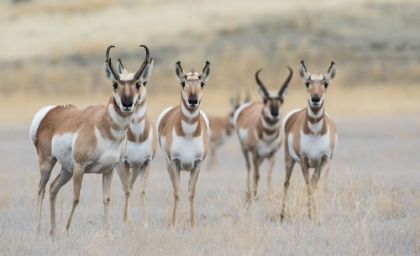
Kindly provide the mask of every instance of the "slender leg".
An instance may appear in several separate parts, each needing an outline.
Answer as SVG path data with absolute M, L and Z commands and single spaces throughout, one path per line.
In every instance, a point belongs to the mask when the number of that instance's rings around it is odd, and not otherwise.
M 253 194 L 253 198 L 256 199 L 257 199 L 258 195 L 258 184 L 260 175 L 259 174 L 259 167 L 262 161 L 263 160 L 259 159 L 256 153 L 253 153 L 252 155 L 253 159 L 254 175 L 254 181 Z
M 195 220 L 194 205 L 194 201 L 196 185 L 200 171 L 201 167 L 201 161 L 196 161 L 194 168 L 192 169 L 190 173 L 189 190 L 190 211 L 191 221 L 191 228 L 195 228 L 196 225 Z
M 65 228 L 65 229 L 62 231 L 67 232 L 70 226 L 71 222 L 75 209 L 79 202 L 80 197 L 80 193 L 84 171 L 83 166 L 80 165 L 75 163 L 74 169 L 73 172 L 73 189 L 74 191 L 72 203 L 72 208 L 69 214 Z
M 215 166 L 217 161 L 216 148 L 216 144 L 211 142 L 209 144 L 209 161 L 208 168 L 209 170 L 213 170 Z
M 146 204 L 146 188 L 147 180 L 149 175 L 150 169 L 150 165 L 148 160 L 141 168 L 140 172 L 141 186 L 141 196 L 143 212 L 143 223 L 144 227 L 148 228 L 148 220 Z M 134 178 L 134 176 L 131 177 Z
M 321 165 L 321 167 L 316 169 L 313 174 L 311 179 L 311 183 L 313 191 L 317 191 L 317 189 L 318 183 L 321 177 L 322 173 L 328 172 L 330 164 L 331 163 L 327 160 L 323 159 Z M 316 201 L 313 197 L 314 216 L 315 220 L 319 220 L 320 223 L 322 219 L 322 213 L 318 213 L 318 211 L 316 205 Z M 321 191 L 323 187 L 324 186 L 321 186 Z M 318 215 L 320 216 L 318 219 Z M 314 194 L 312 196 L 314 197 Z
M 102 182 L 103 190 L 103 199 L 104 207 L 105 225 L 105 229 L 107 233 L 110 233 L 110 219 L 109 210 L 110 198 L 111 186 L 112 178 L 114 173 L 114 169 L 111 169 L 108 173 L 104 173 L 103 176 Z
M 179 182 L 180 172 L 177 165 L 172 163 L 167 163 L 167 169 L 171 179 L 173 185 L 174 191 L 174 201 L 173 212 L 171 221 L 171 225 L 174 226 L 175 225 L 176 215 L 177 208 L 179 199 Z
M 312 206 L 311 199 L 312 195 L 311 194 L 311 188 L 309 176 L 309 169 L 305 162 L 303 161 L 302 160 L 300 164 L 304 178 L 306 185 L 307 189 L 308 205 L 308 216 L 310 220 L 311 218 L 311 210 Z
M 62 168 L 60 173 L 59 174 L 55 179 L 51 185 L 50 188 L 50 202 L 51 222 L 51 226 L 50 235 L 54 235 L 56 230 L 56 217 L 55 219 L 56 214 L 55 209 L 56 198 L 61 187 L 65 185 L 72 177 L 72 173 Z
M 43 158 L 40 154 L 39 159 L 40 159 L 39 165 L 41 177 L 40 179 L 38 191 L 38 199 L 36 217 L 36 225 L 35 229 L 39 234 L 40 230 L 40 226 L 42 209 L 42 205 L 45 193 L 45 188 L 47 183 L 50 178 L 51 173 L 53 168 L 57 161 L 56 158 L 50 157 L 52 156 L 49 157 L 45 160 L 40 160 L 43 159 Z
M 122 182 L 123 188 L 123 190 L 125 194 L 125 200 L 123 218 L 123 223 L 126 224 L 131 221 L 130 206 L 130 197 L 131 193 L 130 182 L 130 170 L 129 165 L 127 162 L 117 163 L 115 170 L 116 169 L 119 176 Z
M 270 163 L 268 171 L 268 176 L 267 180 L 268 192 L 270 196 L 272 193 L 271 185 L 272 181 L 272 172 L 275 162 L 276 159 L 275 156 L 273 156 L 269 159 L 270 161 Z
M 250 185 L 250 166 L 249 155 L 247 150 L 243 149 L 242 151 L 246 161 L 247 174 L 246 183 L 246 203 L 248 203 L 251 199 L 251 197 L 250 192 L 251 194 Z
M 285 164 L 286 172 L 284 185 L 283 194 L 282 206 L 281 217 L 281 221 L 282 223 L 284 218 L 285 212 L 285 208 L 287 196 L 287 192 L 289 187 L 291 174 L 292 174 L 293 168 L 296 162 L 289 156 L 285 156 Z

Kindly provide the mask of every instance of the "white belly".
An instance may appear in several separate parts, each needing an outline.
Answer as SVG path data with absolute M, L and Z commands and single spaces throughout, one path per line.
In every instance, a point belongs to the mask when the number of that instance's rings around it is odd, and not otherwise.
M 127 161 L 130 165 L 130 167 L 140 166 L 148 160 L 151 161 L 153 156 L 152 145 L 153 133 L 153 129 L 150 129 L 148 137 L 144 142 L 140 143 L 133 142 L 129 141 L 127 141 L 127 147 L 126 152 L 123 158 L 122 159 L 123 161 Z
M 180 161 L 180 165 L 182 170 L 189 171 L 193 168 L 194 162 L 198 160 L 202 161 L 204 156 L 205 149 L 202 136 L 186 138 L 184 137 L 178 137 L 174 131 L 173 133 L 171 151 L 171 158 L 173 162 L 176 158 Z
M 300 153 L 301 157 L 307 157 L 309 164 L 309 168 L 316 168 L 320 167 L 322 157 L 325 156 L 329 159 L 332 153 L 330 141 L 330 130 L 325 134 L 321 136 L 309 135 L 305 134 L 301 131 Z
M 57 135 L 53 136 L 52 141 L 52 154 L 57 160 L 63 168 L 72 173 L 74 166 L 73 154 L 74 142 L 77 136 L 76 134 L 66 133 L 68 134 Z

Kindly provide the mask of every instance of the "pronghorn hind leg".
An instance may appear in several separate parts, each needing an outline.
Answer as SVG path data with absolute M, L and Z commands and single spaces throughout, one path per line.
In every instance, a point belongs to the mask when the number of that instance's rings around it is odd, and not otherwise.
M 243 148 L 242 152 L 244 156 L 246 163 L 247 172 L 246 183 L 246 203 L 248 203 L 251 199 L 250 181 L 250 164 L 248 150 L 244 149 Z
M 63 232 L 68 232 L 74 212 L 79 202 L 80 197 L 80 193 L 84 171 L 83 166 L 80 165 L 75 163 L 75 164 L 73 172 L 73 190 L 72 208 L 70 212 L 64 229 Z
M 189 190 L 190 211 L 191 221 L 191 228 L 195 228 L 196 224 L 195 221 L 194 202 L 196 185 L 200 171 L 201 167 L 201 162 L 202 161 L 198 160 L 194 163 L 194 166 L 190 173 Z
M 42 210 L 42 205 L 45 193 L 45 188 L 48 181 L 49 181 L 52 170 L 57 161 L 57 159 L 51 156 L 44 160 L 40 160 L 44 158 L 40 154 L 39 159 L 39 164 L 40 172 L 41 176 L 38 189 L 38 198 L 36 216 L 36 225 L 35 229 L 39 234 L 40 230 L 40 226 Z
M 286 156 L 285 159 L 285 164 L 286 170 L 284 186 L 283 193 L 282 207 L 281 216 L 281 222 L 283 222 L 285 213 L 285 209 L 287 196 L 287 192 L 290 184 L 290 178 L 293 170 L 294 164 L 295 166 L 296 161 L 291 158 Z
M 276 156 L 272 156 L 269 160 L 270 162 L 268 172 L 267 184 L 268 188 L 268 193 L 270 197 L 272 194 L 271 184 L 272 182 L 272 173 L 276 158 L 274 157 Z
M 148 226 L 148 218 L 146 204 L 146 190 L 147 180 L 149 175 L 150 169 L 150 162 L 148 159 L 142 166 L 139 172 L 140 173 L 141 185 L 141 198 L 142 202 L 143 220 L 143 226 L 147 228 Z M 131 184 L 134 184 L 134 182 L 137 176 L 134 175 L 134 172 L 131 179 Z
M 72 177 L 72 173 L 62 168 L 60 173 L 59 174 L 55 179 L 51 185 L 50 188 L 50 202 L 51 222 L 51 226 L 50 235 L 54 235 L 56 228 L 56 219 L 55 208 L 56 198 L 61 187 L 65 185 Z
M 125 195 L 125 200 L 123 216 L 123 223 L 126 224 L 131 221 L 130 206 L 130 197 L 132 189 L 130 186 L 130 171 L 129 164 L 126 162 L 121 162 L 123 163 L 118 163 L 115 168 L 121 180 L 123 186 L 123 190 Z
M 111 186 L 112 178 L 114 173 L 114 169 L 111 169 L 109 172 L 105 173 L 102 176 L 103 198 L 104 209 L 105 223 L 105 229 L 107 234 L 110 234 L 110 217 L 109 210 L 110 200 Z

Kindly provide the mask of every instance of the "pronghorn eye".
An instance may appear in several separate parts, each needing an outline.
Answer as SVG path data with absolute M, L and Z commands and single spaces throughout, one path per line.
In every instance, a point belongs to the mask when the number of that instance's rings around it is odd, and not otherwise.
M 185 81 L 182 81 L 181 83 L 182 87 L 185 87 Z
M 145 86 L 146 86 L 147 82 L 147 81 L 142 84 Z
M 201 82 L 201 87 L 202 87 L 206 84 L 204 82 Z
M 266 104 L 268 100 L 265 98 L 264 99 L 263 101 L 265 105 Z
M 326 82 L 324 84 L 325 88 L 327 88 L 329 84 L 330 83 Z
M 199 74 L 198 79 L 201 79 L 201 76 Z
M 138 91 L 140 87 L 140 83 L 136 83 L 136 87 Z
M 113 88 L 116 89 L 118 88 L 118 84 L 117 83 L 113 83 Z
M 305 84 L 308 89 L 309 85 L 309 81 L 305 82 Z

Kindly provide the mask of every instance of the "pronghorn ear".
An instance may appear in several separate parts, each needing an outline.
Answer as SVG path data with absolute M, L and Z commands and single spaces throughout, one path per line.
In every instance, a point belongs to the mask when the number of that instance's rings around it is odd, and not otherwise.
M 309 79 L 310 75 L 307 71 L 306 67 L 303 60 L 302 60 L 299 65 L 299 72 L 301 77 L 305 82 Z
M 184 75 L 183 67 L 182 69 L 181 65 L 179 60 L 178 62 L 176 62 L 174 67 L 175 73 L 179 81 L 182 82 L 183 79 L 185 74 Z
M 335 75 L 336 71 L 336 66 L 334 62 L 331 62 L 331 65 L 329 69 L 328 68 L 328 72 L 329 73 L 325 74 L 325 79 L 329 81 L 333 79 Z
M 104 68 L 105 74 L 108 80 L 112 83 L 116 80 L 107 62 L 108 61 L 105 61 Z
M 211 65 L 210 62 L 206 61 L 206 64 L 204 68 L 203 69 L 201 76 L 202 76 L 202 79 L 205 83 L 208 79 L 210 74 L 211 69 Z
M 120 58 L 119 58 L 117 62 L 117 70 L 119 74 L 127 74 L 129 73 L 124 67 Z
M 149 63 L 146 66 L 141 75 L 139 80 L 140 80 L 142 84 L 143 84 L 148 81 L 152 73 L 154 61 L 153 58 L 151 58 Z

